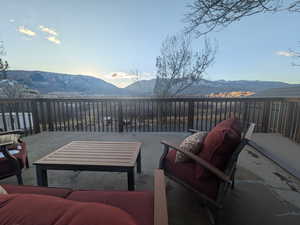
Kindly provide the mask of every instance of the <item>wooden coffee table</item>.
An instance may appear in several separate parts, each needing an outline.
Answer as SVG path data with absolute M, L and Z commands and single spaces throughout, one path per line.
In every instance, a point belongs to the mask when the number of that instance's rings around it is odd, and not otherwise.
M 33 163 L 36 167 L 37 184 L 41 186 L 48 186 L 47 174 L 47 170 L 52 170 L 97 171 L 126 172 L 128 181 L 128 190 L 135 190 L 135 181 L 134 174 L 135 165 L 137 165 L 137 172 L 141 174 L 141 147 L 142 143 L 138 142 L 114 142 L 92 141 L 73 141 L 67 144 Z

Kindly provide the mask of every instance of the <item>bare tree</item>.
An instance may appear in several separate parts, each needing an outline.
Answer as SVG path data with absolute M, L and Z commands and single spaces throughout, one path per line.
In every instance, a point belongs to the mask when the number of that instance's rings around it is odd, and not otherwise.
M 23 93 L 22 89 L 23 89 L 22 85 L 16 84 L 11 83 L 13 82 L 6 82 L 5 84 L 1 85 L 1 89 L 4 96 L 8 98 L 19 98 L 23 97 Z
M 262 13 L 283 11 L 300 12 L 300 1 L 298 0 L 289 1 L 275 0 L 195 0 L 192 4 L 188 5 L 189 11 L 186 15 L 185 20 L 188 24 L 185 30 L 189 33 L 194 32 L 198 37 L 218 28 L 226 26 L 245 17 L 253 15 Z
M 298 50 L 290 50 L 290 54 L 298 61 L 300 60 L 300 51 Z M 295 66 L 300 66 L 300 64 L 298 62 L 296 63 L 293 62 L 292 65 Z M 299 43 L 300 45 L 300 42 Z
M 9 66 L 7 61 L 3 61 L 0 57 L 0 69 L 1 79 L 7 79 L 7 75 L 6 73 Z M 4 56 L 6 53 L 4 48 L 3 43 L 4 42 L 0 41 L 0 56 Z
M 181 93 L 188 88 L 193 84 L 197 82 L 202 78 L 204 73 L 207 69 L 213 62 L 215 57 L 216 49 L 212 47 L 208 39 L 204 40 L 204 48 L 202 51 L 198 51 L 194 52 L 192 49 L 190 36 L 180 34 L 167 37 L 163 43 L 161 49 L 161 54 L 156 60 L 157 73 L 156 74 L 156 81 L 154 89 L 154 94 L 161 97 L 171 97 L 177 95 Z
M 130 70 L 129 74 L 133 75 L 133 80 L 132 78 L 133 83 L 138 82 L 141 80 L 141 74 L 140 70 L 136 68 L 137 69 L 134 69 Z
M 0 95 L 1 97 L 12 98 L 19 98 L 31 96 L 36 96 L 40 93 L 39 92 L 28 88 L 23 85 L 18 83 L 18 82 L 13 80 L 7 79 L 7 71 L 9 67 L 8 62 L 1 59 L 3 58 L 0 57 Z M 4 49 L 3 41 L 0 41 L 0 56 L 5 56 L 6 55 L 5 48 Z
M 1 81 L 0 84 L 0 94 L 2 97 L 9 98 L 18 98 L 31 97 L 35 97 L 39 95 L 39 92 L 35 90 L 27 88 L 24 85 L 20 84 L 19 84 L 15 81 L 9 80 L 5 80 L 7 81 Z

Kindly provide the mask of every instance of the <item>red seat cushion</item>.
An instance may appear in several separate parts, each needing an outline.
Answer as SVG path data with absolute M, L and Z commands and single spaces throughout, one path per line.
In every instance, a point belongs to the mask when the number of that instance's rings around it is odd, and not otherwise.
M 241 129 L 240 122 L 235 119 L 230 119 L 224 121 L 220 123 L 211 130 L 206 137 L 203 144 L 202 151 L 197 155 L 200 157 L 221 170 L 224 170 L 226 165 L 232 154 L 241 141 Z M 196 178 L 212 176 L 209 172 L 201 166 L 197 164 L 196 169 Z
M 127 213 L 121 209 L 104 204 L 98 203 L 85 203 L 68 200 L 51 196 L 27 194 L 11 194 L 7 195 L 0 195 L 0 224 L 10 224 L 33 225 L 33 224 L 40 225 L 119 225 L 136 225 L 134 219 Z
M 209 197 L 213 199 L 215 199 L 217 195 L 218 185 L 218 180 L 214 177 L 210 177 L 197 179 L 196 177 L 196 173 L 195 169 L 196 165 L 194 162 L 175 163 L 176 154 L 176 150 L 171 150 L 166 157 L 164 167 L 166 172 L 175 177 L 185 182 L 190 185 L 195 189 Z
M 154 197 L 152 192 L 138 192 L 116 191 L 73 191 L 67 198 L 67 199 L 79 201 L 84 202 L 98 202 L 108 204 L 120 208 L 128 213 L 133 216 L 139 225 L 154 225 Z
M 71 189 L 57 188 L 42 187 L 32 186 L 26 186 L 21 185 L 21 186 L 5 184 L 1 184 L 2 187 L 10 194 L 37 194 L 54 196 L 64 198 L 66 198 L 72 191 Z

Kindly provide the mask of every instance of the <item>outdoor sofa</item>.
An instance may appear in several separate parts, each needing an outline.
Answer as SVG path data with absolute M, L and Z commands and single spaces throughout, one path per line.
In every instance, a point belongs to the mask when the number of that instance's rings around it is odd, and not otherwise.
M 154 179 L 154 191 L 113 191 L 91 190 L 73 190 L 66 188 L 57 188 L 2 184 L 1 185 L 8 194 L 0 194 L 0 224 L 42 225 L 69 225 L 113 225 L 118 224 L 129 225 L 167 225 L 168 221 L 165 188 L 165 180 L 163 171 L 156 169 Z M 112 217 L 113 221 L 109 221 Z

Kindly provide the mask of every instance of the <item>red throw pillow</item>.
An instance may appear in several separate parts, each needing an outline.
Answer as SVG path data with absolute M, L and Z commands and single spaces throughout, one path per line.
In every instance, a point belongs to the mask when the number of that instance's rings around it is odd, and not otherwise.
M 224 170 L 226 165 L 232 154 L 241 141 L 241 127 L 239 121 L 235 119 L 230 119 L 220 123 L 209 132 L 204 141 L 202 151 L 197 155 L 214 166 L 220 170 Z M 201 166 L 197 164 L 196 169 L 196 176 L 197 178 L 210 176 L 212 174 Z
M 235 118 L 231 118 L 226 120 L 225 120 L 219 123 L 214 127 L 217 128 L 225 128 L 234 130 L 238 135 L 241 135 L 242 131 L 242 126 L 239 120 Z
M 6 195 L 0 195 L 0 224 L 41 225 L 122 225 L 137 225 L 130 215 L 121 209 L 101 203 L 86 203 L 73 201 L 51 196 L 27 194 L 10 194 Z

